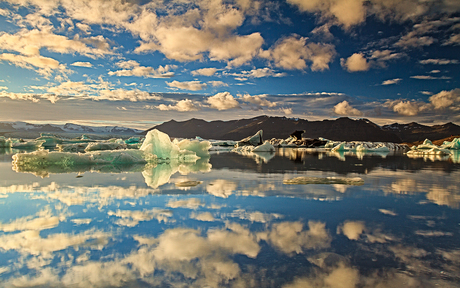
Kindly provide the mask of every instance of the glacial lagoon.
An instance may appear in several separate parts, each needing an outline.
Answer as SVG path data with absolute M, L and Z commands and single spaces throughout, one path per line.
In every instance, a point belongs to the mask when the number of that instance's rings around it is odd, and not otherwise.
M 0 155 L 0 287 L 420 287 L 460 287 L 460 168 L 458 152 L 448 156 L 409 157 L 405 154 L 322 152 L 285 148 L 272 153 L 236 153 L 228 151 L 212 152 L 210 156 L 193 163 L 170 163 L 94 166 L 89 169 L 43 170 L 17 172 L 12 169 L 12 155 L 19 151 L 3 150 Z M 308 179 L 363 179 L 348 185 L 335 182 L 286 184 L 288 180 L 299 178 Z

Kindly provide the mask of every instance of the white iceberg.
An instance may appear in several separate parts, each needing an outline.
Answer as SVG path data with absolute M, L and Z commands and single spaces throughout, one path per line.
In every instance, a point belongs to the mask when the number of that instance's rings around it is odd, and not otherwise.
M 21 141 L 13 142 L 12 144 L 12 148 L 19 149 L 39 149 L 45 142 L 45 140 L 32 140 L 30 141 Z
M 179 149 L 191 151 L 196 153 L 196 157 L 197 156 L 201 158 L 205 157 L 209 157 L 209 151 L 212 146 L 210 142 L 209 141 L 199 140 L 191 140 L 185 139 L 177 143 L 177 145 Z
M 460 150 L 460 138 L 454 138 L 453 141 L 449 142 L 450 141 L 444 141 L 443 145 L 439 146 L 444 149 Z
M 191 162 L 195 161 L 199 158 L 195 152 L 179 148 L 178 146 L 171 142 L 170 138 L 167 134 L 160 131 L 155 128 L 147 133 L 146 137 L 140 149 L 140 150 L 156 156 L 159 160 L 177 160 L 187 162 Z
M 3 136 L 0 136 L 0 148 L 10 148 L 12 147 L 12 143 L 11 139 L 7 139 Z
M 275 148 L 269 141 L 265 141 L 265 143 L 252 149 L 252 152 L 275 152 Z
M 74 171 L 79 169 L 85 171 L 91 166 L 98 165 L 110 165 L 143 164 L 170 161 L 176 163 L 194 163 L 199 158 L 196 153 L 197 152 L 201 155 L 205 155 L 205 150 L 210 147 L 210 143 L 205 141 L 198 143 L 192 142 L 184 142 L 184 147 L 194 150 L 181 149 L 176 145 L 171 142 L 168 135 L 155 129 L 148 133 L 140 149 L 139 150 L 131 149 L 117 150 L 95 151 L 83 153 L 59 152 L 50 152 L 46 150 L 27 153 L 18 153 L 13 156 L 13 170 L 20 172 L 55 171 Z

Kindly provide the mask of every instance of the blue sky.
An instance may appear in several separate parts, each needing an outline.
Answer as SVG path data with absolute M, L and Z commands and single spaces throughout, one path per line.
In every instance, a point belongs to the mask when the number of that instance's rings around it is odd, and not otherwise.
M 163 121 L 196 118 L 208 120 L 227 120 L 266 115 L 304 118 L 311 120 L 333 119 L 339 117 L 367 118 L 379 124 L 418 122 L 431 125 L 449 122 L 460 124 L 460 49 L 460 1 L 454 0 L 302 0 L 268 1 L 237 0 L 233 1 L 207 0 L 198 1 L 176 0 L 161 1 L 47 0 L 9 0 L 0 2 L 0 121 L 72 122 L 91 124 L 114 123 L 133 127 L 146 128 Z

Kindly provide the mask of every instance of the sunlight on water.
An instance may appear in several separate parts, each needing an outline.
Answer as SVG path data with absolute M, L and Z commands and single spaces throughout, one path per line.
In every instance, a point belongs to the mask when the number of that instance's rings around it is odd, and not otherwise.
M 4 150 L 0 156 L 0 277 L 3 287 L 238 287 L 402 287 L 460 287 L 460 213 L 460 167 L 457 153 L 447 157 L 415 157 L 381 152 L 365 153 L 313 151 L 285 148 L 272 153 L 234 152 L 218 152 L 192 163 L 165 162 L 161 163 L 133 164 L 84 165 L 64 168 L 55 166 L 13 170 L 12 155 L 18 151 Z

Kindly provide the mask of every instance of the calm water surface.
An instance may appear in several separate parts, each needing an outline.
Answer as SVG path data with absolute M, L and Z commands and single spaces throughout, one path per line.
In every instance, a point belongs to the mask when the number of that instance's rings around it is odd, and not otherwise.
M 308 153 L 286 148 L 273 154 L 241 155 L 229 152 L 217 153 L 192 165 L 162 164 L 155 166 L 110 166 L 70 168 L 65 171 L 53 169 L 22 172 L 13 171 L 11 161 L 12 151 L 3 151 L 0 157 L 0 287 L 345 287 L 460 287 L 460 167 L 458 156 L 411 159 L 404 155 L 372 155 Z M 363 185 L 321 184 L 286 185 L 282 181 L 298 177 L 318 177 L 363 178 Z

